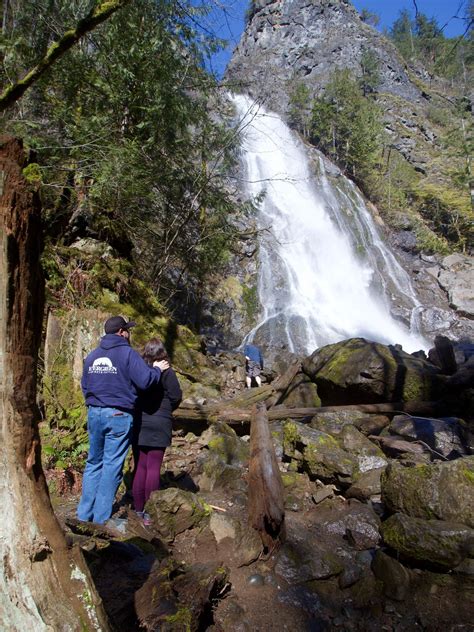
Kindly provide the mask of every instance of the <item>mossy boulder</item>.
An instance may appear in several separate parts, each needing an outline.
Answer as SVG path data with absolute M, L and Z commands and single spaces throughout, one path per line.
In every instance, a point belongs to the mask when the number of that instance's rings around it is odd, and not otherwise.
M 382 451 L 363 435 L 354 426 L 347 426 L 337 435 L 332 435 L 293 421 L 287 421 L 283 427 L 283 449 L 284 457 L 297 462 L 299 470 L 307 472 L 313 478 L 317 478 L 327 483 L 337 482 L 344 485 L 351 485 L 362 472 L 385 466 L 387 462 Z
M 321 406 L 321 400 L 318 394 L 316 385 L 305 374 L 299 373 L 293 380 L 286 391 L 281 403 L 288 408 L 309 408 Z
M 425 520 L 397 513 L 386 520 L 382 525 L 381 529 L 384 542 L 400 554 L 409 559 L 449 569 L 456 567 L 465 557 L 474 557 L 474 530 L 461 523 L 438 520 Z
M 416 518 L 447 520 L 462 523 L 474 529 L 474 455 L 447 462 L 437 462 L 409 467 L 405 467 L 395 462 L 390 463 L 381 478 L 382 500 L 390 512 L 400 512 Z
M 368 341 L 363 338 L 354 338 L 334 344 L 328 345 L 317 350 L 303 361 L 303 371 L 318 385 L 318 392 L 324 405 L 375 403 L 380 402 L 418 400 L 430 401 L 440 396 L 440 385 L 437 379 L 440 369 L 423 360 L 404 352 L 401 348 Z
M 366 414 L 361 412 L 344 410 L 345 411 L 330 412 L 332 411 L 318 413 L 313 417 L 310 423 L 311 427 L 324 432 L 334 435 L 338 435 L 346 425 L 353 425 L 362 424 L 362 421 L 367 418 Z
M 145 507 L 151 517 L 154 529 L 161 538 L 168 542 L 172 542 L 178 534 L 190 529 L 207 525 L 212 512 L 211 507 L 196 494 L 176 488 L 170 488 L 163 490 L 158 490 L 152 493 Z
M 311 477 L 320 479 L 325 482 L 333 482 L 340 481 L 351 484 L 354 471 L 358 468 L 356 457 L 342 449 L 337 441 L 333 436 L 306 426 L 297 422 L 287 421 L 283 427 L 283 448 L 285 457 L 298 461 L 299 469 L 308 473 Z
M 338 438 L 342 447 L 347 451 L 356 456 L 358 473 L 362 473 L 381 468 L 386 466 L 388 462 L 382 450 L 358 430 L 355 426 L 347 425 L 342 430 Z
M 248 463 L 250 453 L 249 444 L 237 436 L 236 432 L 227 424 L 220 422 L 215 422 L 201 435 L 201 443 L 205 445 L 210 452 L 216 455 L 225 463 L 229 465 L 243 465 Z

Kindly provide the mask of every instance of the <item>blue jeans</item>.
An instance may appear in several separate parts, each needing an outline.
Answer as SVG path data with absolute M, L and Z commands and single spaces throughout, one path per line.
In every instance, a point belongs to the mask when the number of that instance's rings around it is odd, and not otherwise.
M 103 524 L 110 518 L 116 492 L 121 481 L 123 465 L 130 443 L 133 421 L 133 416 L 129 413 L 112 408 L 90 407 L 88 409 L 88 431 L 90 444 L 88 457 L 83 479 L 81 499 L 78 506 L 77 515 L 80 520 Z

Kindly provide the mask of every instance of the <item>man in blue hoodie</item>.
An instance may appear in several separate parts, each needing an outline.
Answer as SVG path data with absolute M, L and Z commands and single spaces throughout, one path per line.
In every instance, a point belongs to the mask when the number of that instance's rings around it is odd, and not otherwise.
M 82 495 L 78 506 L 77 515 L 80 520 L 103 524 L 110 518 L 116 492 L 121 480 L 124 461 L 129 447 L 132 429 L 134 408 L 139 390 L 145 390 L 160 381 L 161 372 L 170 367 L 167 361 L 154 362 L 153 367 L 149 367 L 138 353 L 130 345 L 130 330 L 136 323 L 132 321 L 126 322 L 122 316 L 115 316 L 107 320 L 104 326 L 105 333 L 98 347 L 87 356 L 84 362 L 81 386 L 88 409 L 88 430 L 90 446 L 87 462 L 83 478 Z
M 254 378 L 259 388 L 262 384 L 260 375 L 263 368 L 263 357 L 259 348 L 254 345 L 248 344 L 244 348 L 244 352 L 246 363 L 246 384 L 247 388 L 251 388 L 252 382 Z

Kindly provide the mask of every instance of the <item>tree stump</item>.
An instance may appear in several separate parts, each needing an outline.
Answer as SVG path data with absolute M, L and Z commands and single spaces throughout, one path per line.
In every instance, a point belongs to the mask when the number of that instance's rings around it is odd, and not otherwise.
M 264 546 L 264 553 L 270 555 L 285 539 L 284 517 L 284 492 L 282 480 L 271 436 L 265 404 L 260 403 L 254 406 L 250 434 L 250 459 L 249 466 L 248 497 L 249 519 L 251 526 L 259 532 Z

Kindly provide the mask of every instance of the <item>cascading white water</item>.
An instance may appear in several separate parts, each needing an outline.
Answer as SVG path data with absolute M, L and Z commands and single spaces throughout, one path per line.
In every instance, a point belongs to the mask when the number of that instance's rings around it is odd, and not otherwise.
M 243 135 L 243 160 L 245 164 L 249 194 L 256 195 L 266 192 L 260 208 L 259 226 L 264 229 L 260 243 L 260 261 L 258 291 L 263 313 L 260 321 L 246 338 L 273 347 L 284 347 L 296 353 L 309 353 L 318 347 L 352 337 L 362 337 L 387 344 L 401 344 L 405 350 L 411 352 L 429 346 L 418 332 L 416 315 L 421 307 L 411 286 L 409 277 L 380 237 L 370 213 L 355 186 L 341 175 L 339 187 L 330 183 L 320 160 L 320 176 L 310 172 L 309 161 L 303 145 L 278 116 L 265 110 L 246 96 L 231 96 L 238 114 Z M 409 329 L 390 315 L 390 301 L 401 301 L 413 313 Z

